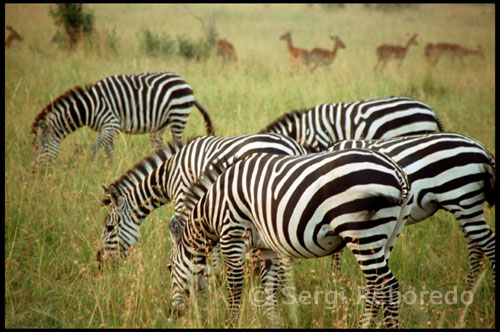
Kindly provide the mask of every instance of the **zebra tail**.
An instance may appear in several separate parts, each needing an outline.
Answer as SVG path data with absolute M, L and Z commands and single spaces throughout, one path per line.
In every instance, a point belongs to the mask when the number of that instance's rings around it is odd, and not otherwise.
M 444 126 L 441 120 L 435 111 L 434 112 L 434 116 L 438 126 L 438 128 L 440 132 L 444 132 L 445 131 Z
M 398 180 L 401 194 L 397 202 L 398 205 L 405 205 L 409 203 L 410 196 L 411 184 L 405 171 L 391 158 L 386 154 L 380 151 L 367 149 L 363 147 L 362 149 L 370 151 L 382 157 L 393 166 L 395 170 L 395 174 Z
M 496 180 L 496 176 L 495 163 L 494 159 L 491 159 L 492 172 L 490 174 L 489 172 L 489 177 L 485 182 L 485 192 L 486 200 L 491 208 L 493 206 L 495 205 L 496 191 L 495 184 Z
M 194 104 L 198 109 L 202 115 L 204 120 L 208 136 L 214 136 L 215 133 L 214 132 L 212 124 L 209 116 L 205 108 L 196 100 L 194 100 Z

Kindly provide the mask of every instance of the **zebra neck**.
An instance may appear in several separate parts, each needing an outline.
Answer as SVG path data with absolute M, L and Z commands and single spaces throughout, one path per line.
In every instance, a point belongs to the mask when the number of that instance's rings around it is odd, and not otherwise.
M 58 98 L 50 106 L 50 110 L 48 116 L 51 126 L 53 135 L 56 139 L 61 140 L 71 133 L 84 126 L 89 125 L 93 118 L 94 117 L 95 109 L 98 105 L 99 98 L 92 93 L 90 89 L 86 88 L 76 87 Z
M 143 191 L 144 187 L 139 183 L 138 183 L 135 190 L 133 190 L 127 194 L 127 204 L 129 208 L 130 214 L 135 224 L 139 225 L 148 215 L 159 207 L 163 205 L 168 201 L 165 197 L 161 197 L 154 195 L 148 194 L 148 191 Z
M 218 240 L 210 226 L 207 222 L 206 218 L 200 217 L 201 213 L 199 209 L 203 209 L 203 203 L 200 207 L 199 203 L 198 205 L 194 207 L 189 219 L 186 224 L 181 241 L 182 245 L 191 257 L 196 257 L 200 256 L 199 260 L 204 260 L 208 253 L 212 251 L 213 248 Z

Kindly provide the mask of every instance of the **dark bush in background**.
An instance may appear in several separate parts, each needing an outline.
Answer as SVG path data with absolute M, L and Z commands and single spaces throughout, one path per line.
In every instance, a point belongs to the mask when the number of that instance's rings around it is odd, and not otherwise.
M 90 36 L 93 30 L 94 16 L 93 12 L 84 8 L 83 4 L 75 3 L 64 3 L 60 4 L 57 4 L 50 8 L 49 13 L 54 19 L 56 26 L 60 28 L 59 35 L 54 36 L 53 40 L 63 44 L 71 49 L 75 48 L 75 47 L 83 35 Z

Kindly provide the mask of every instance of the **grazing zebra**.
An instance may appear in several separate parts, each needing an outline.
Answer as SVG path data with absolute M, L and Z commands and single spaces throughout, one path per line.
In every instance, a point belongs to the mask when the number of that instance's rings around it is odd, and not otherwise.
M 484 220 L 484 202 L 487 201 L 491 207 L 495 202 L 495 163 L 494 158 L 488 150 L 478 142 L 462 134 L 450 133 L 434 133 L 432 134 L 382 140 L 361 141 L 349 140 L 337 143 L 330 150 L 340 150 L 352 148 L 367 148 L 385 153 L 393 159 L 407 173 L 414 199 L 409 218 L 406 224 L 413 224 L 421 221 L 431 216 L 439 209 L 443 209 L 453 214 L 461 226 L 466 240 L 470 265 L 467 281 L 469 289 L 477 279 L 480 269 L 480 263 L 485 254 L 490 261 L 494 280 L 495 278 L 495 236 Z M 340 268 L 340 252 L 334 255 L 336 273 Z
M 444 130 L 441 122 L 434 110 L 424 103 L 408 97 L 388 97 L 384 98 L 374 99 L 345 103 L 327 104 L 321 104 L 307 110 L 290 112 L 283 115 L 260 132 L 272 132 L 292 137 L 300 144 L 312 152 L 324 151 L 337 141 L 348 139 L 378 139 L 440 131 Z
M 215 158 L 224 158 L 228 165 L 232 164 L 234 158 L 242 158 L 253 153 L 270 153 L 290 155 L 303 155 L 307 152 L 291 138 L 275 134 L 258 134 L 227 137 L 204 136 L 187 142 L 178 141 L 169 143 L 167 147 L 156 151 L 139 162 L 106 188 L 103 204 L 110 206 L 104 222 L 100 246 L 97 256 L 97 260 L 100 265 L 103 258 L 114 259 L 127 256 L 130 248 L 136 244 L 139 238 L 141 221 L 147 217 L 152 211 L 171 200 L 175 200 L 175 206 L 176 214 L 182 207 L 181 201 L 186 192 Z M 184 227 L 180 220 L 173 218 L 170 227 L 173 240 L 180 236 Z
M 367 280 L 365 309 L 360 326 L 368 326 L 376 315 L 381 302 L 384 306 L 384 322 L 387 327 L 398 327 L 398 283 L 387 264 L 390 252 L 406 219 L 409 188 L 408 180 L 400 168 L 385 155 L 370 150 L 354 149 L 344 151 L 320 153 L 303 156 L 289 156 L 265 154 L 255 154 L 244 160 L 239 160 L 227 169 L 214 167 L 205 173 L 184 197 L 185 211 L 191 211 L 181 239 L 170 253 L 168 265 L 172 275 L 171 312 L 179 314 L 185 310 L 189 293 L 200 291 L 206 286 L 206 255 L 218 243 L 223 254 L 228 280 L 230 314 L 233 320 L 237 318 L 243 284 L 244 253 L 250 248 L 257 248 L 267 264 L 261 264 L 261 278 L 266 294 L 266 314 L 274 324 L 278 322 L 276 303 L 277 275 L 277 255 L 299 258 L 315 258 L 329 255 L 346 246 L 353 252 Z
M 33 169 L 37 166 L 44 167 L 49 162 L 57 157 L 60 151 L 60 143 L 65 137 L 81 127 L 87 126 L 101 133 L 91 148 L 92 158 L 103 145 L 110 160 L 114 157 L 113 138 L 119 131 L 131 134 L 139 134 L 150 133 L 151 148 L 156 149 L 162 146 L 161 135 L 169 124 L 172 135 L 175 139 L 180 139 L 185 126 L 193 104 L 199 109 L 204 119 L 208 135 L 213 135 L 212 125 L 208 113 L 195 98 L 191 87 L 177 74 L 166 72 L 126 75 L 118 75 L 105 78 L 94 84 L 83 87 L 77 86 L 67 91 L 46 106 L 36 117 L 31 126 L 31 133 L 36 135 L 33 144 Z

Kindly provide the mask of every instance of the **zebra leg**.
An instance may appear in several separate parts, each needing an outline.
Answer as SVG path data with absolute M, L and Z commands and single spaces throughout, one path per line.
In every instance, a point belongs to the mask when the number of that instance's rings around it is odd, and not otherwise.
M 271 327 L 280 327 L 278 310 L 277 307 L 277 292 L 279 285 L 278 276 L 280 265 L 280 258 L 278 254 L 268 249 L 259 249 L 260 257 L 261 282 L 264 289 L 265 299 L 264 305 L 266 317 Z
M 114 157 L 113 140 L 118 130 L 115 126 L 110 125 L 103 128 L 100 134 L 90 149 L 91 153 L 91 160 L 93 161 L 98 150 L 105 146 L 107 150 L 108 156 L 110 158 Z
M 384 325 L 387 328 L 397 328 L 399 316 L 399 300 L 398 295 L 399 287 L 397 279 L 394 277 L 388 265 L 390 251 L 397 237 L 405 223 L 405 219 L 398 218 L 393 225 L 393 230 L 387 238 L 382 238 L 373 242 L 362 243 L 360 240 L 352 239 L 346 244 L 354 255 L 367 281 L 365 293 L 365 307 L 360 322 L 360 327 L 367 328 L 372 324 L 378 312 L 381 305 L 383 305 Z M 406 215 L 410 208 L 405 208 L 400 211 L 400 217 Z
M 495 235 L 489 228 L 486 223 L 483 224 L 484 230 L 476 235 L 471 235 L 470 230 L 466 235 L 467 247 L 469 259 L 469 272 L 467 278 L 467 289 L 470 290 L 476 282 L 482 266 L 482 261 L 485 255 L 489 259 L 491 266 L 493 280 L 495 281 Z M 464 232 L 466 232 L 466 228 L 464 228 Z
M 162 140 L 162 136 L 164 132 L 163 128 L 162 130 L 157 131 L 152 133 L 150 133 L 150 143 L 152 151 L 163 148 L 164 146 Z
M 364 297 L 365 303 L 365 307 L 359 324 L 360 328 L 370 328 L 374 327 L 375 323 L 375 317 L 376 317 L 380 307 L 380 303 L 376 300 L 376 291 L 375 282 L 372 280 L 368 280 L 365 289 L 365 293 Z
M 243 287 L 243 281 L 245 258 L 245 254 L 249 248 L 248 237 L 245 238 L 246 231 L 232 230 L 229 235 L 223 235 L 219 241 L 227 274 L 228 288 L 228 300 L 230 316 L 230 324 L 236 323 L 238 318 L 242 291 Z
M 251 248 L 249 252 L 250 260 L 249 258 L 248 265 L 250 274 L 257 277 L 262 275 L 261 274 L 261 267 L 260 263 L 261 261 L 261 257 L 259 249 L 253 248 Z
M 470 289 L 477 280 L 481 267 L 481 262 L 484 256 L 488 257 L 491 265 L 493 279 L 495 279 L 495 235 L 489 227 L 484 218 L 484 200 L 480 200 L 473 206 L 468 205 L 466 209 L 464 206 L 450 204 L 444 208 L 452 213 L 459 223 L 465 236 L 469 259 L 469 272 L 467 278 L 468 289 Z
M 109 160 L 114 160 L 114 145 L 112 140 L 109 144 L 105 145 L 105 148 L 106 154 Z
M 280 291 L 282 292 L 279 292 L 283 294 L 283 290 L 287 287 L 287 285 L 292 279 L 293 259 L 289 257 L 285 257 L 281 256 L 279 260 L 278 278 Z
M 469 266 L 469 271 L 467 277 L 467 290 L 472 290 L 474 284 L 477 279 L 481 269 L 482 263 L 484 256 L 481 248 L 472 245 L 468 245 L 467 250 L 468 250 Z
M 220 245 L 217 244 L 213 249 L 211 256 L 213 264 L 214 272 L 214 273 L 219 274 L 221 273 L 220 251 Z
M 342 250 L 332 254 L 332 266 L 333 274 L 336 276 L 340 276 L 341 268 L 341 262 L 342 254 Z
M 397 280 L 392 273 L 386 263 L 381 267 L 376 269 L 377 275 L 374 280 L 368 280 L 365 295 L 365 308 L 360 323 L 360 327 L 365 328 L 373 327 L 374 320 L 379 310 L 381 305 L 383 305 L 383 322 L 385 328 L 397 328 L 399 323 L 399 300 L 398 295 L 399 289 L 399 285 Z M 375 277 L 364 271 L 363 271 L 367 279 Z
M 172 112 L 172 119 L 170 125 L 171 134 L 174 141 L 175 140 L 180 140 L 182 137 L 183 132 L 186 126 L 190 112 L 186 113 L 182 113 L 182 110 L 181 113 L 176 114 L 175 118 Z

